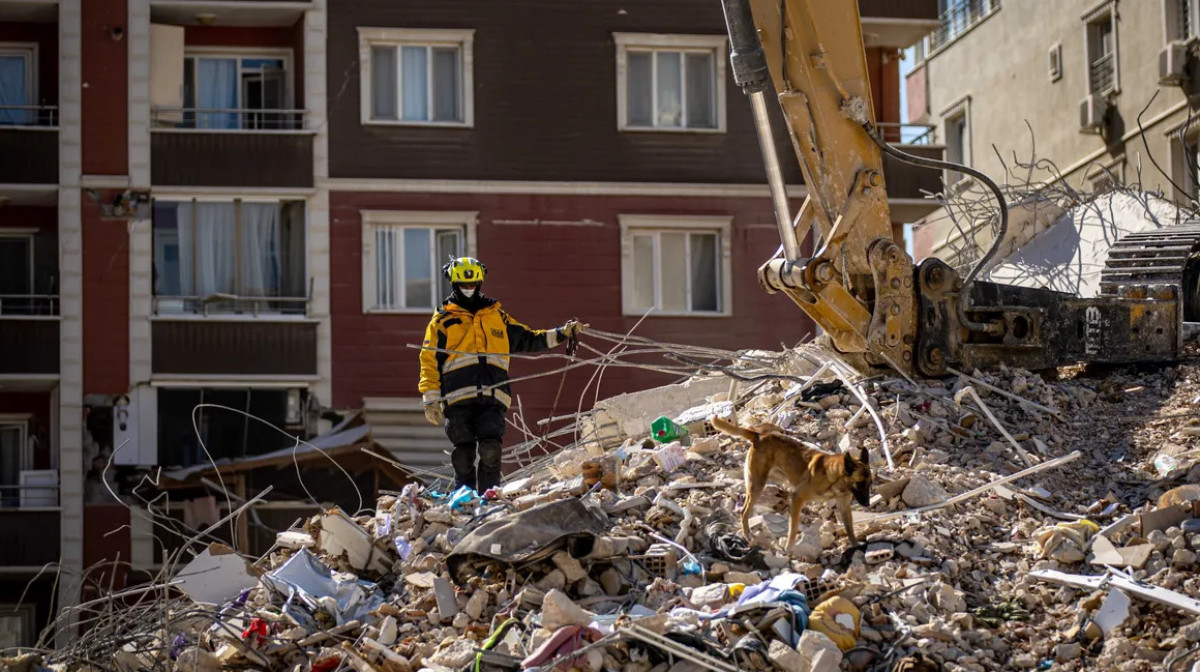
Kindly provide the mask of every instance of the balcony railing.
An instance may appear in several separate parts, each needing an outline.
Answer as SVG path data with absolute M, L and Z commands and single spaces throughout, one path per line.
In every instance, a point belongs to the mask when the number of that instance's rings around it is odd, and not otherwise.
M 52 470 L 40 470 L 31 472 L 27 471 L 21 473 L 26 474 L 32 474 L 43 475 L 54 480 L 53 485 L 49 481 L 15 485 L 0 485 L 0 508 L 7 509 L 52 508 L 58 507 L 60 490 L 57 480 L 58 476 L 57 472 Z
M 189 129 L 209 131 L 291 131 L 302 130 L 305 125 L 305 110 L 287 109 L 186 108 L 168 108 L 156 107 L 151 109 L 151 123 L 153 128 L 166 129 Z
M 955 0 L 939 17 L 939 26 L 930 37 L 930 51 L 935 50 L 952 41 L 971 27 L 1000 8 L 1000 0 Z
M 240 296 L 229 294 L 215 294 L 206 296 L 154 296 L 154 313 L 160 316 L 183 316 L 190 315 L 213 316 L 227 316 L 231 315 L 255 317 L 276 315 L 307 316 L 310 301 L 309 297 L 266 297 Z
M 1098 58 L 1091 63 L 1089 69 L 1091 92 L 1098 95 L 1104 95 L 1112 92 L 1115 84 L 1115 59 L 1113 53 L 1108 53 Z
M 893 122 L 880 122 L 875 125 L 879 129 L 884 140 L 890 143 L 913 145 L 927 145 L 936 144 L 936 125 L 930 124 L 899 123 Z
M 0 316 L 57 316 L 59 312 L 59 295 L 9 294 L 0 294 Z
M 0 105 L 0 126 L 56 127 L 58 122 L 58 106 Z

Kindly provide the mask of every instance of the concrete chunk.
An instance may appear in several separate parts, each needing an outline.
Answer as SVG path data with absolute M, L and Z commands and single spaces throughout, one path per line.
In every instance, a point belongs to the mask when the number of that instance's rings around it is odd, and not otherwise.
M 567 595 L 558 590 L 551 590 L 544 596 L 542 604 L 542 627 L 553 630 L 569 625 L 589 625 L 594 619 L 594 615 L 575 604 Z

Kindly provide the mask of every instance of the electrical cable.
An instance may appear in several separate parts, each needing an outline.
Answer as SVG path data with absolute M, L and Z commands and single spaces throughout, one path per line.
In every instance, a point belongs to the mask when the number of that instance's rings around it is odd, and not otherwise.
M 874 142 L 887 154 L 902 162 L 926 168 L 952 170 L 972 176 L 984 183 L 993 193 L 999 207 L 999 229 L 989 248 L 982 258 L 974 264 L 963 283 L 957 302 L 957 315 L 960 323 L 970 331 L 1000 335 L 1003 328 L 1001 324 L 993 323 L 975 322 L 966 316 L 971 289 L 978 275 L 995 257 L 1007 236 L 1008 226 L 1008 210 L 1006 200 L 998 185 L 985 174 L 968 166 L 947 161 L 927 158 L 906 153 L 894 147 L 881 138 L 876 127 L 868 121 L 863 127 Z

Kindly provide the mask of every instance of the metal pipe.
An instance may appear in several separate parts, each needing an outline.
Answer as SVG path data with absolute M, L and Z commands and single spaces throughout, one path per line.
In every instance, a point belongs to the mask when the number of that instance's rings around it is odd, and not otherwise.
M 754 122 L 758 136 L 780 236 L 783 245 L 785 257 L 788 261 L 794 261 L 799 258 L 799 246 L 793 225 L 785 187 L 774 143 L 764 92 L 760 90 L 749 94 Z

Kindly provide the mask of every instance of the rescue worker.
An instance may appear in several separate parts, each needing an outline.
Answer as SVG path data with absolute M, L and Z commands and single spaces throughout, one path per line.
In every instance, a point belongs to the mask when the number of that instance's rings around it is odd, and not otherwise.
M 430 423 L 444 426 L 453 448 L 451 460 L 455 475 L 455 489 L 466 484 L 481 493 L 500 484 L 502 441 L 505 430 L 505 415 L 511 401 L 508 382 L 509 352 L 542 352 L 578 335 L 590 326 L 573 320 L 555 329 L 534 330 L 512 319 L 495 299 L 485 296 L 481 290 L 486 271 L 485 265 L 473 257 L 460 257 L 445 265 L 442 272 L 452 285 L 452 292 L 435 312 L 427 328 L 420 356 L 420 378 L 419 385 L 426 417 Z

